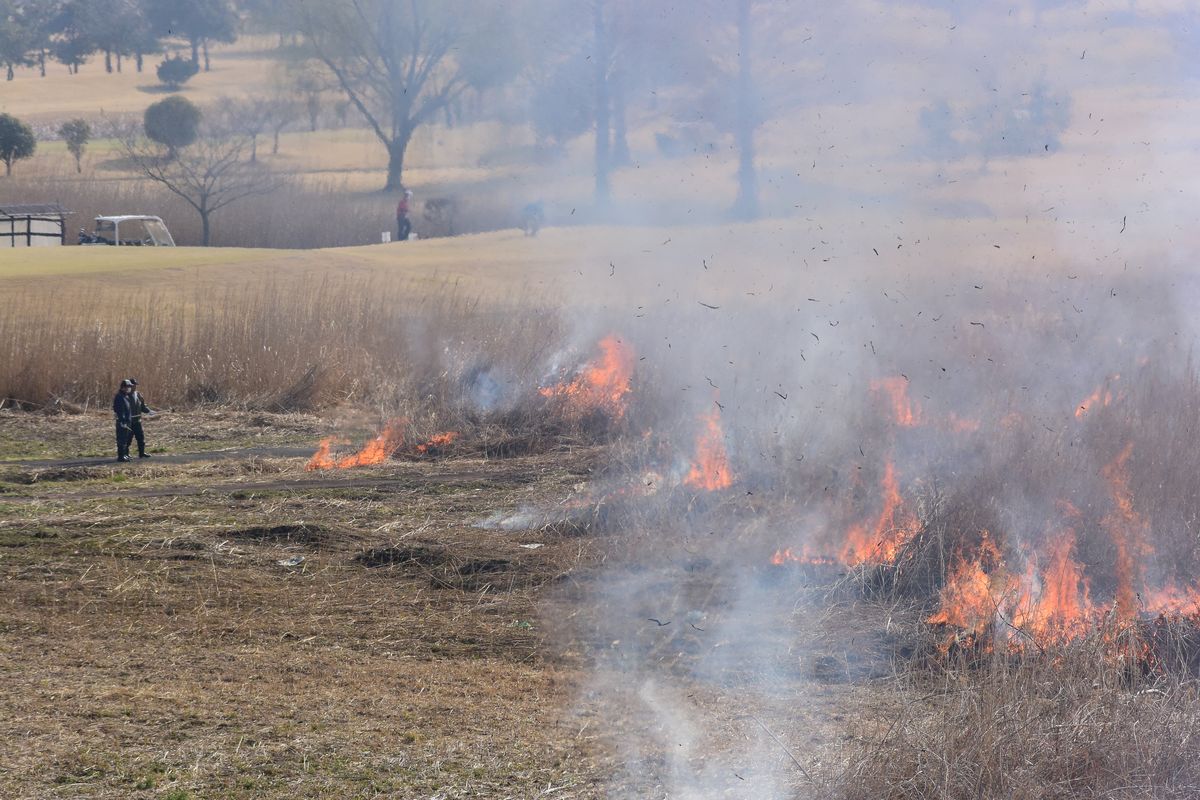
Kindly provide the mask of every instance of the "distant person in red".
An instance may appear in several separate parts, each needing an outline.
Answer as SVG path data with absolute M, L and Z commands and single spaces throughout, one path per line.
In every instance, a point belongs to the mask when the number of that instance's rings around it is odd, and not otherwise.
M 413 194 L 412 190 L 405 190 L 402 197 L 397 206 L 396 210 L 397 228 L 398 230 L 397 241 L 406 241 L 411 233 L 412 227 L 409 216 L 410 210 L 410 205 Z

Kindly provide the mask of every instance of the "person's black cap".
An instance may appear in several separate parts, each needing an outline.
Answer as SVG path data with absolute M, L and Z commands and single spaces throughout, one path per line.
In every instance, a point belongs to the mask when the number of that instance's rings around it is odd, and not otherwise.
M 123 379 L 120 385 L 121 388 L 130 387 L 134 385 L 129 379 Z
M 134 378 L 130 378 L 129 377 L 128 382 L 131 386 L 136 386 L 138 385 L 138 381 Z

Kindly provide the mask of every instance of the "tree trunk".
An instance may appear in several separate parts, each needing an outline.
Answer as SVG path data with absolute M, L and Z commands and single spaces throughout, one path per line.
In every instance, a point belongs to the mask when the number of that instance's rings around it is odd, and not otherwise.
M 193 64 L 198 65 L 199 63 L 199 42 L 197 38 L 194 37 L 190 39 L 191 51 L 191 59 Z
M 250 157 L 250 163 L 257 163 L 257 138 L 258 134 L 256 133 L 251 136 L 252 145 Z
M 140 74 L 143 72 L 143 53 L 139 48 L 135 53 L 136 72 Z
M 593 0 L 593 17 L 595 85 L 595 200 L 599 206 L 607 205 L 610 193 L 609 176 L 610 167 L 608 62 L 609 58 L 607 38 L 604 16 L 605 0 Z
M 123 59 L 122 54 L 119 50 L 116 54 L 116 71 L 120 74 L 122 71 L 122 67 Z
M 622 70 L 616 70 L 613 76 L 612 85 L 613 126 L 613 142 L 612 163 L 614 167 L 628 165 L 632 159 L 627 141 L 625 79 Z
M 46 53 L 45 49 L 39 49 L 39 61 L 40 77 L 46 77 Z
M 13 66 L 10 62 L 7 66 L 6 75 L 6 81 L 13 81 L 15 76 Z
M 757 116 L 759 110 L 753 98 L 753 80 L 751 70 L 751 57 L 752 45 L 750 12 L 752 0 L 738 0 L 737 15 L 738 39 L 738 113 L 736 137 L 739 154 L 738 183 L 738 194 L 734 204 L 733 213 L 739 218 L 750 219 L 759 215 L 754 134 L 758 123 Z
M 6 169 L 5 176 L 11 176 L 12 159 L 5 159 L 4 161 Z
M 82 154 L 75 154 L 75 158 L 77 166 L 77 174 L 82 173 L 81 162 L 81 158 Z
M 396 136 L 388 146 L 389 158 L 387 180 L 383 191 L 399 191 L 403 189 L 402 177 L 404 160 L 407 147 L 412 134 L 411 128 Z
M 208 41 L 206 38 L 203 42 L 202 47 L 204 59 L 204 72 L 210 72 L 210 63 Z
M 206 247 L 209 246 L 210 240 L 210 211 L 206 209 L 201 209 L 199 212 L 201 217 L 202 225 L 202 246 Z
M 105 72 L 111 74 L 113 71 L 112 54 L 110 49 L 104 49 Z
M 273 134 L 272 155 L 277 155 L 279 150 L 279 143 L 281 128 L 274 128 Z
M 320 109 L 320 98 L 318 94 L 312 92 L 306 99 L 306 110 L 309 118 L 310 128 L 310 132 L 316 132 L 317 128 Z

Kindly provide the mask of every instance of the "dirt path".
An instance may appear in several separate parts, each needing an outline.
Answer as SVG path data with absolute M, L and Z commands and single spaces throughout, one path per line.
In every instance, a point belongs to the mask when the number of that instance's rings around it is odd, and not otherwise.
M 70 500 L 125 497 L 147 498 L 229 493 L 238 492 L 245 493 L 292 490 L 297 491 L 317 489 L 367 489 L 393 491 L 410 490 L 428 486 L 487 482 L 499 485 L 512 485 L 523 481 L 503 480 L 504 476 L 485 471 L 461 472 L 450 474 L 410 474 L 402 477 L 390 476 L 374 476 L 339 480 L 333 475 L 323 478 L 288 479 L 262 482 L 228 482 L 203 486 L 181 485 L 145 488 L 90 490 L 41 494 L 35 496 L 17 495 L 0 495 L 4 502 L 42 502 L 48 500 Z
M 256 481 L 229 481 L 207 484 L 189 483 L 165 486 L 139 487 L 110 487 L 69 492 L 40 493 L 34 496 L 2 495 L 6 502 L 132 497 L 145 498 L 245 492 L 298 491 L 317 489 L 365 489 L 397 492 L 429 486 L 484 483 L 499 486 L 509 486 L 527 481 L 518 473 L 504 469 L 476 469 L 442 473 L 407 469 L 389 474 L 363 474 L 345 470 L 311 473 L 298 477 Z M 153 456 L 149 461 L 130 461 L 130 466 L 191 463 L 254 458 L 279 458 L 308 457 L 312 451 L 312 447 L 263 447 Z M 91 468 L 119 469 L 121 465 L 112 458 L 89 458 L 85 459 L 54 459 L 11 462 L 4 465 L 29 471 L 24 483 L 56 484 L 56 475 L 65 470 L 76 473 Z M 398 467 L 408 462 L 392 462 Z
M 145 463 L 185 464 L 187 463 L 256 457 L 277 458 L 285 458 L 311 456 L 313 447 L 261 447 L 259 448 L 240 448 L 193 453 L 155 454 Z M 0 462 L 0 466 L 18 467 L 25 469 L 75 469 L 93 467 L 113 467 L 120 463 L 111 457 L 97 457 L 74 459 L 52 459 Z M 140 463 L 136 456 L 132 463 Z

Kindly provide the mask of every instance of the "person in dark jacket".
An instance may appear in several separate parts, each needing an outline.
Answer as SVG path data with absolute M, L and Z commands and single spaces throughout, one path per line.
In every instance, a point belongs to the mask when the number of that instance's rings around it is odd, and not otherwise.
M 405 190 L 402 197 L 397 206 L 396 212 L 397 226 L 397 241 L 407 241 L 412 231 L 412 226 L 410 218 L 411 204 L 413 193 L 411 190 Z
M 132 405 L 130 396 L 133 390 L 133 386 L 129 380 L 123 380 L 113 401 L 113 410 L 115 415 L 118 461 L 127 462 L 131 460 L 129 454 L 129 446 L 132 436 Z
M 139 458 L 149 458 L 150 456 L 145 449 L 145 438 L 142 423 L 142 415 L 154 416 L 155 412 L 148 407 L 143 397 L 137 389 L 138 383 L 135 377 L 127 379 L 132 388 L 129 396 L 131 411 L 131 421 L 130 425 L 132 437 L 136 438 Z

